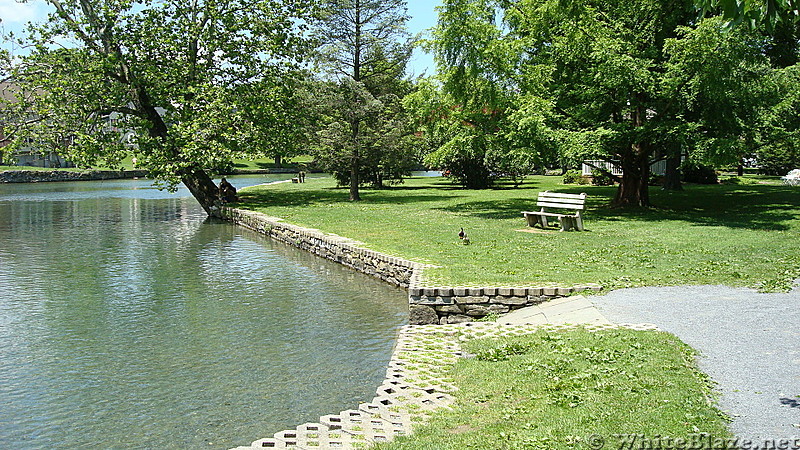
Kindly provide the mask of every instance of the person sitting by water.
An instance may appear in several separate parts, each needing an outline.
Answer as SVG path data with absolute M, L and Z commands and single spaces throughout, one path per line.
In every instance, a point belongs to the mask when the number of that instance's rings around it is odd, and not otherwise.
M 222 178 L 219 185 L 219 196 L 220 200 L 224 203 L 229 203 L 238 202 L 238 198 L 236 188 L 232 185 L 224 178 Z

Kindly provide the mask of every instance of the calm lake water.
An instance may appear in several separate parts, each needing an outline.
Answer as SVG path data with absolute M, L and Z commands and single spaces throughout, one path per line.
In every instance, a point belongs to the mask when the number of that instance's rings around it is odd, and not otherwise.
M 211 222 L 185 190 L 173 195 L 153 188 L 147 180 L 73 183 L 0 184 L 0 448 L 231 448 L 351 407 L 371 399 L 384 376 L 398 330 L 407 320 L 406 292 L 229 224 Z M 287 178 L 277 175 L 230 178 L 237 188 Z

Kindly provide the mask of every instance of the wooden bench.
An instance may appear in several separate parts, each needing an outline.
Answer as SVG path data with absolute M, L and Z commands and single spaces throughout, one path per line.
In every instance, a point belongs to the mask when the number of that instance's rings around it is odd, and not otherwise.
M 584 231 L 583 221 L 581 214 L 585 204 L 586 194 L 568 194 L 545 191 L 539 193 L 537 201 L 537 207 L 542 208 L 537 212 L 526 211 L 522 212 L 527 221 L 529 226 L 533 227 L 538 224 L 543 228 L 549 227 L 548 217 L 556 217 L 560 224 L 561 231 L 569 231 L 573 229 L 580 231 Z M 560 213 L 547 211 L 546 208 L 553 208 L 565 210 L 574 210 L 574 213 Z

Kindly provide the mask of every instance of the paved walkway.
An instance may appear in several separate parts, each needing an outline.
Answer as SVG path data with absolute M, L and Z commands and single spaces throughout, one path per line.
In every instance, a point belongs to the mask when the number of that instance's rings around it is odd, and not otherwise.
M 523 323 L 601 323 L 608 320 L 618 323 L 650 322 L 675 335 L 700 352 L 699 366 L 716 384 L 720 407 L 732 417 L 731 430 L 741 438 L 761 442 L 768 439 L 785 439 L 800 438 L 800 288 L 785 294 L 761 294 L 749 289 L 737 289 L 721 286 L 679 287 L 623 289 L 587 299 L 581 296 L 571 297 L 520 310 L 501 318 L 500 322 Z
M 586 297 L 579 295 L 559 298 L 534 306 L 526 307 L 507 314 L 498 319 L 498 323 L 519 324 L 532 324 L 536 325 L 551 324 L 605 324 L 610 323 Z

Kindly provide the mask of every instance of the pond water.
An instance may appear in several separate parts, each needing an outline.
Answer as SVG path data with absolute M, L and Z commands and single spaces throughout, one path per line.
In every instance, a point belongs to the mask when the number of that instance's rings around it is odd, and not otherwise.
M 230 224 L 210 221 L 184 189 L 173 195 L 153 188 L 147 180 L 0 185 L 0 448 L 228 448 L 240 445 L 370 400 L 383 378 L 399 327 L 407 322 L 406 292 Z M 239 188 L 289 177 L 260 176 L 229 178 Z

